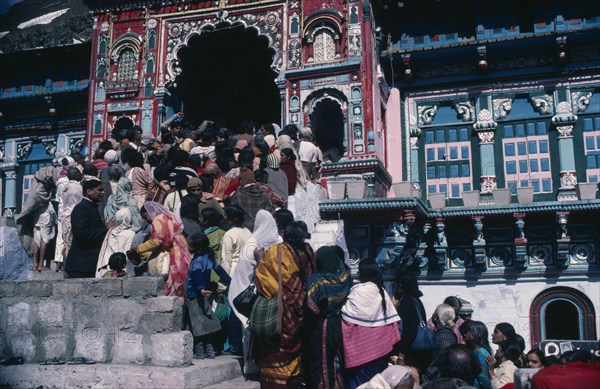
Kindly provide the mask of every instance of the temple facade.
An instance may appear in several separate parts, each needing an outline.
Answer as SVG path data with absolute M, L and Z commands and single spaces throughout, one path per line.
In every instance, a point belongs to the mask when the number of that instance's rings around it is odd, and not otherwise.
M 328 235 L 327 222 L 342 220 L 351 263 L 367 257 L 377 257 L 391 288 L 397 276 L 409 272 L 419 275 L 429 313 L 450 294 L 471 302 L 474 320 L 511 322 L 533 347 L 548 339 L 597 340 L 600 272 L 600 201 L 597 194 L 600 171 L 600 10 L 586 1 L 520 2 L 432 1 L 282 0 L 156 1 L 83 1 L 90 12 L 86 76 L 63 78 L 71 93 L 86 93 L 86 116 L 71 126 L 55 119 L 45 133 L 29 118 L 31 132 L 16 132 L 18 120 L 4 113 L 2 146 L 3 156 L 2 212 L 18 212 L 35 164 L 78 150 L 88 155 L 115 128 L 139 125 L 148 135 L 155 135 L 160 123 L 177 111 L 196 124 L 209 118 L 236 130 L 241 120 L 312 127 L 316 142 L 330 157 L 323 170 L 323 183 L 330 197 L 320 203 L 322 223 L 314 232 Z M 0 98 L 3 113 L 10 109 L 9 101 L 30 103 L 33 96 L 46 102 L 59 85 L 53 80 L 42 89 L 22 83 L 10 90 L 5 80 Z

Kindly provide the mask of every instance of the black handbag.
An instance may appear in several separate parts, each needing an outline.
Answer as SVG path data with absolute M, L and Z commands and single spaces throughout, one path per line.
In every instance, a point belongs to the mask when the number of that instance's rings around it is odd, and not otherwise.
M 252 283 L 233 299 L 233 304 L 236 310 L 241 314 L 248 318 L 249 318 L 253 307 L 257 298 L 256 289 L 255 285 Z

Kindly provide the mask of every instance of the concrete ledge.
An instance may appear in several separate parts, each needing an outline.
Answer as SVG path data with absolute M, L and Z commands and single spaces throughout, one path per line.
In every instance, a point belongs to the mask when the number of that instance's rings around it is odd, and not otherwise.
M 183 367 L 166 367 L 135 365 L 101 364 L 89 365 L 67 365 L 45 366 L 30 364 L 14 366 L 0 367 L 0 385 L 6 385 L 12 388 L 30 388 L 34 387 L 55 388 L 166 388 L 200 388 L 235 379 L 242 376 L 239 360 L 229 357 L 220 357 L 213 360 L 194 361 L 194 365 Z

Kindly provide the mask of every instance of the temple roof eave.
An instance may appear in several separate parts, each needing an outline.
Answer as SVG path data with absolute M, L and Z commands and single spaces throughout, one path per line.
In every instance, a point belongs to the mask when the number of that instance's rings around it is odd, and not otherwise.
M 539 202 L 528 204 L 494 205 L 488 205 L 476 207 L 449 207 L 439 210 L 427 208 L 421 199 L 415 198 L 372 198 L 368 199 L 358 199 L 326 200 L 319 203 L 320 211 L 324 213 L 337 212 L 343 213 L 360 211 L 365 212 L 413 209 L 418 213 L 428 218 L 443 217 L 459 217 L 497 215 L 506 215 L 551 212 L 558 212 L 581 211 L 600 210 L 600 199 L 577 201 L 560 201 Z

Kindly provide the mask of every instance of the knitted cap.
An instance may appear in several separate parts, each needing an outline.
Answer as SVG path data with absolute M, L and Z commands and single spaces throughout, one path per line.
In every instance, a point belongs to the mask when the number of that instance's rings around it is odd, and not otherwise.
M 117 154 L 115 150 L 107 150 L 104 156 L 104 160 L 110 165 L 116 162 L 117 160 Z
M 275 169 L 279 169 L 280 165 L 280 159 L 279 155 L 275 153 L 272 153 L 267 155 L 267 166 L 270 168 Z

